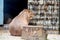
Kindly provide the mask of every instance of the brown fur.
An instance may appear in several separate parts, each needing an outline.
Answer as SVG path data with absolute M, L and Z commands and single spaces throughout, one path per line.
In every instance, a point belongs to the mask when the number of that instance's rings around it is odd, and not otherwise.
M 23 26 L 28 26 L 28 24 L 30 20 L 30 18 L 31 20 L 34 15 L 30 10 L 26 9 L 25 9 L 20 13 L 18 13 L 20 14 L 16 16 L 9 25 L 9 30 L 11 34 L 11 35 L 20 36 L 22 34 L 22 30 Z

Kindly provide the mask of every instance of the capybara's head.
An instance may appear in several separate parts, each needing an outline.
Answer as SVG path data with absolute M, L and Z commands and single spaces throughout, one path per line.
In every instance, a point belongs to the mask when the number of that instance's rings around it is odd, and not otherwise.
M 19 15 L 19 16 L 23 16 L 27 18 L 28 20 L 32 19 L 35 14 L 30 10 L 28 9 L 24 9 Z

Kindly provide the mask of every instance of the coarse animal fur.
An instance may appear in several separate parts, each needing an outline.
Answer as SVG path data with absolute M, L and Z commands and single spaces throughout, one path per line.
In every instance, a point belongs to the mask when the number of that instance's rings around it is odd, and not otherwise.
M 30 20 L 30 18 L 31 20 L 34 15 L 34 13 L 33 13 L 29 10 L 28 9 L 24 9 L 21 13 L 18 13 L 20 14 L 16 16 L 9 25 L 9 31 L 11 35 L 20 36 L 22 35 L 22 30 L 23 26 L 28 26 Z

